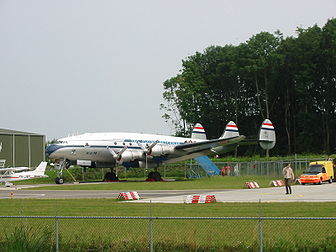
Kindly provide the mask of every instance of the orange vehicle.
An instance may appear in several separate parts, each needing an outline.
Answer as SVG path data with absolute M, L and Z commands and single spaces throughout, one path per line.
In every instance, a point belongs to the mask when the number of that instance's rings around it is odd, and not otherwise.
M 322 182 L 327 182 L 332 183 L 332 182 L 334 178 L 334 166 L 332 161 L 316 161 L 310 163 L 308 168 L 300 177 L 300 183 L 303 185 L 310 183 L 317 184 L 322 184 Z

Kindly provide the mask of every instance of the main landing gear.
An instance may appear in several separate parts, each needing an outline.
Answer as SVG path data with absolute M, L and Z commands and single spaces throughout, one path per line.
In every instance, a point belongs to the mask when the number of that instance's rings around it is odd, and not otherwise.
M 111 171 L 106 173 L 104 177 L 104 182 L 108 182 L 119 181 L 119 179 L 116 174 L 111 167 Z
M 162 179 L 161 174 L 157 171 L 151 171 L 153 172 L 149 172 L 148 177 L 146 180 L 147 181 L 162 181 Z

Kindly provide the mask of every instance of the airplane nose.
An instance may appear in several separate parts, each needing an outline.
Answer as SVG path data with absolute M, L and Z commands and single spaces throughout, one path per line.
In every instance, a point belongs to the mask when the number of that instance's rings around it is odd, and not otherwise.
M 55 144 L 51 144 L 47 146 L 46 151 L 47 154 L 50 155 L 57 150 L 63 147 L 59 146 L 61 145 Z

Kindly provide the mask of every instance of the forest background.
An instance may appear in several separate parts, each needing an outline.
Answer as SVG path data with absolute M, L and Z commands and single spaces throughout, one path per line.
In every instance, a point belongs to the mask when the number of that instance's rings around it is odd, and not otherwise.
M 277 140 L 276 147 L 272 151 L 272 155 L 284 155 L 310 153 L 332 154 L 336 152 L 336 19 L 329 19 L 322 28 L 316 25 L 308 28 L 297 28 L 297 36 L 284 38 L 281 32 L 277 31 L 273 34 L 266 32 L 261 32 L 253 36 L 247 41 L 238 45 L 211 46 L 205 49 L 203 53 L 197 52 L 182 61 L 182 67 L 178 75 L 165 81 L 163 97 L 167 103 L 161 105 L 161 109 L 165 112 L 163 117 L 175 127 L 177 136 L 190 136 L 191 127 L 199 121 L 205 128 L 208 139 L 217 138 L 221 135 L 227 122 L 231 120 L 235 121 L 239 128 L 240 132 L 250 138 L 257 138 L 260 125 L 265 118 L 270 118 L 276 130 Z M 260 148 L 254 147 L 240 148 L 238 154 L 251 155 L 261 153 Z

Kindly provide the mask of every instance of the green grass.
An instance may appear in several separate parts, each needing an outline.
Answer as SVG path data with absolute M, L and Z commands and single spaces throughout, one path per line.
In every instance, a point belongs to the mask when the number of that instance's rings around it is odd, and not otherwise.
M 268 216 L 272 217 L 318 216 L 331 217 L 335 216 L 336 202 L 322 203 L 226 203 L 204 204 L 152 204 L 115 202 L 108 199 L 73 199 L 69 200 L 35 199 L 2 199 L 0 203 L 0 215 L 29 215 L 101 216 L 159 216 L 166 217 L 170 216 L 191 217 L 249 217 Z M 153 220 L 155 251 L 258 251 L 258 220 Z M 150 224 L 148 220 L 130 220 L 114 219 L 110 220 L 74 219 L 60 219 L 59 223 L 61 251 L 148 251 Z M 331 251 L 335 250 L 334 239 L 331 235 L 335 233 L 336 225 L 335 221 L 314 221 L 276 220 L 274 221 L 263 221 L 265 251 L 317 251 L 316 248 L 324 248 L 319 251 Z M 54 234 L 50 235 L 55 229 L 55 219 L 6 219 L 0 218 L 0 251 L 43 251 L 40 241 L 46 241 L 50 248 L 54 250 Z M 17 245 L 19 249 L 26 248 L 28 250 L 7 250 Z
M 258 176 L 216 176 L 207 178 L 195 179 L 182 181 L 166 182 L 112 182 L 101 184 L 82 184 L 62 185 L 48 186 L 44 187 L 32 188 L 34 190 L 38 189 L 49 190 L 136 190 L 175 190 L 198 189 L 243 189 L 245 182 L 252 181 L 258 182 L 261 187 L 268 187 L 271 181 L 276 179 L 272 177 Z
M 225 203 L 203 204 L 160 204 L 138 203 L 129 203 L 119 202 L 109 199 L 15 199 L 0 199 L 0 215 L 40 215 L 87 216 L 148 216 L 150 210 L 153 216 L 169 216 L 222 217 L 256 217 L 260 215 L 272 217 L 336 217 L 336 202 L 320 202 L 316 203 L 312 202 L 288 203 Z

